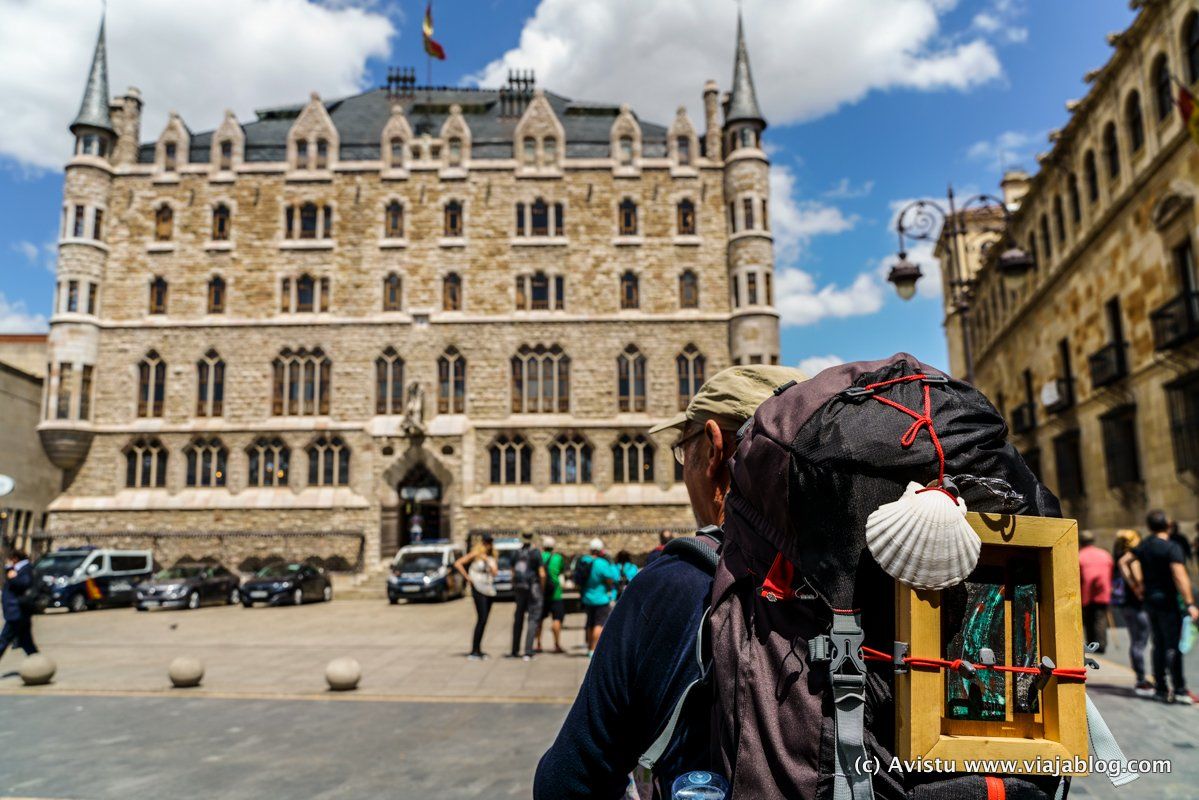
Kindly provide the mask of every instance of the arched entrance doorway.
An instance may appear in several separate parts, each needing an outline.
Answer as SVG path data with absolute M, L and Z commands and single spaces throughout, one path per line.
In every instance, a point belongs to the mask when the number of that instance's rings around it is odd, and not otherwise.
M 398 541 L 401 547 L 410 543 L 450 537 L 448 520 L 443 521 L 442 507 L 443 495 L 442 484 L 423 462 L 411 468 L 399 484 L 398 491 L 400 499 Z

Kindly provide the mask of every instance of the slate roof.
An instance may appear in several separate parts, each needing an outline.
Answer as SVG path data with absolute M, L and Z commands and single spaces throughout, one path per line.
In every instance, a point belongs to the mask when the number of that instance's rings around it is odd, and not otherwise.
M 107 66 L 105 26 L 106 19 L 102 17 L 85 90 L 78 113 L 70 128 L 74 133 L 79 128 L 91 127 L 115 133 L 109 110 L 109 90 Z
M 520 117 L 502 115 L 499 89 L 442 88 L 416 88 L 410 97 L 400 101 L 415 135 L 427 132 L 436 137 L 453 104 L 460 104 L 471 133 L 471 156 L 475 159 L 506 159 L 514 156 L 513 134 Z M 382 88 L 328 102 L 324 104 L 340 135 L 340 160 L 379 160 L 381 133 L 389 118 L 391 105 L 387 90 Z M 608 157 L 610 153 L 610 129 L 620 110 L 616 105 L 574 101 L 547 91 L 545 96 L 564 127 L 566 136 L 565 155 L 572 158 Z M 257 120 L 243 124 L 246 138 L 246 162 L 285 162 L 287 134 L 306 103 L 294 105 L 257 110 Z M 667 153 L 667 127 L 639 121 L 642 129 L 642 154 L 647 157 L 664 157 Z M 190 162 L 209 162 L 213 130 L 192 135 L 189 157 Z M 153 163 L 155 143 L 143 143 L 139 149 L 138 163 Z

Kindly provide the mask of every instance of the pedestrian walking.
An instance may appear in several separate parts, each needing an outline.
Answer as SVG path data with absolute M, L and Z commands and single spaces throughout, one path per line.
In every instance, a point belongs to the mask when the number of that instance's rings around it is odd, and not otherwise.
M 541 551 L 532 546 L 533 534 L 527 532 L 522 535 L 522 545 L 513 558 L 513 587 L 515 604 L 511 650 L 507 657 L 512 658 L 523 657 L 527 662 L 533 658 L 536 628 L 541 616 L 546 576 Z M 521 652 L 522 634 L 524 635 L 524 648 Z
M 0 632 L 0 658 L 5 653 L 8 647 L 14 643 L 28 655 L 38 652 L 32 636 L 33 574 L 27 554 L 20 549 L 12 549 L 5 558 L 5 582 L 0 593 L 4 624 Z
M 554 537 L 547 535 L 542 537 L 541 550 L 546 579 L 546 585 L 541 617 L 538 627 L 536 641 L 536 651 L 542 651 L 542 636 L 546 619 L 550 619 L 554 646 L 553 652 L 560 654 L 565 652 L 561 645 L 561 630 L 565 615 L 565 607 L 561 577 L 566 562 L 562 554 L 555 552 L 556 542 Z
M 1118 608 L 1129 637 L 1129 656 L 1131 666 L 1136 676 L 1134 694 L 1143 697 L 1153 697 L 1155 687 L 1147 678 L 1144 655 L 1148 645 L 1150 634 L 1150 621 L 1142 602 L 1127 584 L 1118 564 L 1124 554 L 1136 548 L 1142 540 L 1138 531 L 1126 529 L 1117 532 L 1112 556 L 1117 565 L 1114 571 L 1112 587 L 1112 604 Z
M 582 556 L 576 568 L 575 581 L 581 593 L 581 600 L 585 613 L 585 632 L 588 656 L 592 655 L 615 600 L 615 584 L 620 579 L 616 567 L 603 555 L 604 545 L 601 539 L 593 538 L 589 544 L 590 554 Z
M 491 534 L 483 534 L 480 544 L 455 562 L 454 567 L 471 585 L 471 593 L 476 612 L 476 623 L 473 634 L 471 651 L 467 657 L 471 660 L 481 660 L 489 657 L 481 649 L 482 640 L 487 622 L 496 593 L 494 579 L 499 570 L 492 538 Z
M 622 550 L 617 553 L 615 565 L 618 575 L 616 586 L 616 597 L 618 600 L 631 580 L 638 573 L 639 568 L 632 560 L 631 554 L 626 550 Z
M 1086 643 L 1098 643 L 1097 653 L 1105 653 L 1107 645 L 1108 619 L 1114 564 L 1111 554 L 1095 545 L 1095 536 L 1090 530 L 1084 530 L 1079 533 L 1079 553 L 1081 598 Z
M 1179 647 L 1183 617 L 1178 598 L 1181 594 L 1187 614 L 1194 621 L 1199 621 L 1199 608 L 1195 604 L 1182 550 L 1170 537 L 1170 524 L 1163 510 L 1153 510 L 1146 516 L 1150 535 L 1133 550 L 1124 554 L 1120 561 L 1121 572 L 1132 590 L 1143 602 L 1148 613 L 1153 646 L 1152 659 L 1156 700 L 1192 705 L 1199 699 L 1188 691 Z

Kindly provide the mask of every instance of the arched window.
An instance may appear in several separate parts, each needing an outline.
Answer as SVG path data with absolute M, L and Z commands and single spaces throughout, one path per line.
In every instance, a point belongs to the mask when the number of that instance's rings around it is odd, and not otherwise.
M 314 440 L 306 449 L 308 460 L 308 484 L 314 486 L 330 486 L 345 485 L 349 484 L 350 450 L 341 437 L 322 435 Z
M 327 169 L 329 161 L 329 146 L 328 141 L 322 138 L 317 140 L 316 145 L 316 159 L 315 168 L 319 170 Z
M 209 349 L 197 363 L 197 394 L 196 417 L 220 417 L 223 412 L 223 399 L 225 364 L 215 349 Z
M 214 276 L 208 281 L 207 302 L 207 313 L 212 314 L 217 314 L 224 313 L 226 304 L 226 281 L 220 276 Z
M 233 143 L 230 139 L 225 139 L 220 142 L 219 149 L 219 156 L 218 169 L 222 171 L 227 171 L 232 169 L 233 148 Z
M 402 282 L 400 276 L 394 272 L 388 274 L 383 281 L 383 311 L 388 312 L 397 312 L 402 310 Z
M 71 395 L 73 383 L 73 364 L 63 362 L 59 364 L 59 375 L 56 410 L 56 419 L 69 419 L 71 407 Z
M 1139 152 L 1144 145 L 1144 122 L 1139 91 L 1134 90 L 1129 95 L 1126 101 L 1126 123 L 1129 135 L 1130 149 L 1132 153 Z
M 165 314 L 167 310 L 168 292 L 169 286 L 167 281 L 162 276 L 156 276 L 151 282 L 149 288 L 149 314 Z
M 463 148 L 461 139 L 457 137 L 453 137 L 448 140 L 447 149 L 447 162 L 449 166 L 453 167 L 462 165 L 462 156 Z
M 490 463 L 490 482 L 494 485 L 508 485 L 529 484 L 531 480 L 531 448 L 522 436 L 516 435 L 499 435 L 489 447 Z
M 694 344 L 689 343 L 676 358 L 678 385 L 678 408 L 681 412 L 686 409 L 691 399 L 698 391 L 705 379 L 705 358 Z
M 212 214 L 212 228 L 211 235 L 213 241 L 225 241 L 229 240 L 231 231 L 231 216 L 229 207 L 222 202 L 214 208 Z
M 553 167 L 557 165 L 557 141 L 555 137 L 550 136 L 545 138 L 542 143 L 543 157 L 543 165 L 547 167 Z
M 1062 244 L 1066 241 L 1067 232 L 1062 200 L 1061 196 L 1057 195 L 1054 199 L 1053 209 L 1054 219 L 1058 243 Z
M 542 198 L 538 198 L 532 203 L 530 211 L 531 236 L 548 236 L 550 232 L 549 211 L 549 206 Z
M 634 141 L 631 136 L 625 135 L 619 138 L 618 143 L 618 161 L 620 165 L 625 166 L 632 165 L 634 154 Z
M 1028 250 L 1033 262 L 1033 269 L 1039 268 L 1041 264 L 1038 255 L 1037 239 L 1035 233 L 1030 233 L 1029 238 L 1029 245 Z
M 618 231 L 621 236 L 633 236 L 637 234 L 638 230 L 638 214 L 636 202 L 629 198 L 624 198 L 619 205 L 618 220 Z
M 1199 80 L 1199 14 L 1193 12 L 1187 17 L 1183 27 L 1183 48 L 1187 64 L 1187 80 L 1192 84 Z
M 138 365 L 137 417 L 161 417 L 163 413 L 163 407 L 165 392 L 166 368 L 156 351 L 150 350 Z
M 653 481 L 653 465 L 654 447 L 647 437 L 641 434 L 634 435 L 622 434 L 613 445 L 614 482 L 618 484 L 637 483 L 648 483 Z
M 284 486 L 288 485 L 290 449 L 279 437 L 268 438 L 258 438 L 247 450 L 248 474 L 248 485 L 256 487 L 269 487 Z
M 164 157 L 164 170 L 168 172 L 176 171 L 178 150 L 176 142 L 166 142 L 163 147 Z
M 131 488 L 161 488 L 166 486 L 167 451 L 157 439 L 136 439 L 125 448 L 126 469 L 125 486 Z
M 396 168 L 402 167 L 404 160 L 404 140 L 400 137 L 394 137 L 389 140 L 390 162 L 391 167 Z
M 309 162 L 309 145 L 307 140 L 303 138 L 298 138 L 295 143 L 296 163 L 296 168 L 301 169 L 308 169 L 310 165 Z
M 320 347 L 310 350 L 303 348 L 296 350 L 284 348 L 272 363 L 273 381 L 272 410 L 273 416 L 297 416 L 328 415 L 331 395 L 331 361 Z
M 646 360 L 635 345 L 630 344 L 617 356 L 618 400 L 618 407 L 621 412 L 644 412 L 646 408 Z
M 697 232 L 695 208 L 693 201 L 689 199 L 683 199 L 677 204 L 676 211 L 677 235 L 695 235 Z
M 679 304 L 681 309 L 695 309 L 699 308 L 699 295 L 698 278 L 695 272 L 689 269 L 681 273 L 679 280 Z
M 679 165 L 684 166 L 690 165 L 692 161 L 691 156 L 691 142 L 690 137 L 684 135 L 676 136 L 676 146 L 677 160 Z
M 1103 146 L 1109 178 L 1114 179 L 1118 178 L 1121 169 L 1118 136 L 1115 123 L 1109 122 L 1103 133 Z
M 296 292 L 295 311 L 300 312 L 313 312 L 315 305 L 316 283 L 314 278 L 311 275 L 303 274 L 296 281 Z
M 1072 222 L 1076 225 L 1080 223 L 1082 214 L 1080 194 L 1076 175 L 1070 174 L 1068 181 L 1068 192 L 1071 216 Z
M 462 237 L 464 228 L 463 219 L 464 216 L 462 204 L 456 200 L 452 200 L 446 204 L 444 211 L 444 237 Z
M 376 373 L 376 414 L 383 415 L 404 413 L 404 362 L 395 349 L 389 345 L 375 361 Z
M 171 240 L 173 236 L 173 210 L 168 204 L 162 204 L 155 210 L 155 240 L 162 242 Z
M 227 451 L 219 439 L 215 437 L 194 439 L 184 450 L 186 461 L 186 487 L 222 487 L 226 485 L 226 473 Z
M 392 200 L 385 209 L 384 238 L 395 239 L 404 237 L 404 225 L 403 208 L 400 202 L 396 200 Z
M 1089 203 L 1094 204 L 1098 202 L 1100 193 L 1098 172 L 1095 153 L 1093 150 L 1088 150 L 1084 159 L 1084 174 L 1087 190 L 1087 198 Z
M 536 140 L 532 137 L 527 136 L 523 138 L 522 147 L 523 162 L 529 166 L 534 166 L 536 162 Z
M 634 309 L 639 308 L 639 284 L 638 277 L 631 271 L 627 271 L 620 276 L 620 307 L 623 309 Z
M 443 310 L 448 311 L 460 311 L 462 308 L 462 282 L 460 276 L 456 273 L 448 273 L 443 280 Z
M 440 413 L 460 414 L 465 412 L 466 380 L 467 361 L 454 346 L 450 346 L 438 360 L 439 387 L 438 396 L 438 408 Z
M 565 413 L 569 411 L 570 380 L 570 359 L 559 345 L 545 346 L 540 344 L 534 347 L 522 345 L 511 359 L 511 407 L 513 413 Z
M 300 206 L 300 222 L 299 239 L 316 239 L 318 228 L 318 208 L 316 204 L 308 201 Z
M 549 443 L 550 469 L 550 482 L 555 485 L 570 484 L 586 484 L 592 482 L 592 447 L 583 437 L 576 433 L 563 433 Z
M 280 309 L 282 313 L 311 313 L 315 311 L 327 312 L 329 307 L 330 279 L 325 275 L 318 279 L 308 274 L 303 274 L 294 280 L 286 277 L 281 280 Z
M 1170 115 L 1173 109 L 1173 87 L 1168 58 L 1164 52 L 1155 59 L 1151 77 L 1155 102 L 1155 107 L 1158 121 L 1163 120 Z
M 1052 252 L 1052 242 L 1050 234 L 1050 228 L 1048 216 L 1042 214 L 1040 221 L 1041 250 L 1044 254 L 1046 262 L 1051 261 L 1053 257 Z
M 560 202 L 553 203 L 553 235 L 559 237 L 564 236 L 564 204 Z

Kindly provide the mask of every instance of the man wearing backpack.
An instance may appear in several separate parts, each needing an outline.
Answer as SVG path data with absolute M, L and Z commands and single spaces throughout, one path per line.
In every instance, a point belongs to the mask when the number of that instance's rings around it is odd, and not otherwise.
M 590 553 L 581 557 L 575 569 L 574 579 L 581 595 L 581 601 L 585 614 L 585 632 L 588 656 L 592 657 L 599 638 L 606 624 L 616 598 L 615 586 L 620 577 L 616 568 L 604 555 L 604 545 L 601 539 L 593 538 L 589 544 Z
M 632 581 L 607 622 L 604 647 L 597 650 L 573 706 L 554 744 L 540 761 L 533 795 L 539 800 L 623 797 L 630 774 L 687 686 L 700 675 L 693 651 L 709 598 L 712 576 L 689 561 L 667 552 L 654 560 Z M 736 433 L 758 406 L 778 388 L 806 378 L 800 371 L 766 364 L 727 368 L 704 384 L 683 413 L 650 431 L 673 436 L 675 459 L 682 459 L 684 479 L 698 526 L 719 525 L 724 519 L 723 501 L 730 483 L 726 462 L 734 453 Z M 656 770 L 667 784 L 677 775 L 709 766 L 709 710 L 697 701 L 682 714 L 674 741 L 659 760 Z
M 507 658 L 522 658 L 521 647 L 522 633 L 525 629 L 526 618 L 528 623 L 524 641 L 523 660 L 532 660 L 537 626 L 540 621 L 546 574 L 540 550 L 532 546 L 533 533 L 526 532 L 522 536 L 522 545 L 514 556 L 512 569 L 515 606 L 511 651 Z
M 546 575 L 546 585 L 541 620 L 537 629 L 536 650 L 542 651 L 542 637 L 546 621 L 550 619 L 554 645 L 554 653 L 561 654 L 566 652 L 561 645 L 561 630 L 565 615 L 565 608 L 561 578 L 565 565 L 563 554 L 555 552 L 556 542 L 553 536 L 544 535 L 541 542 L 542 560 Z

